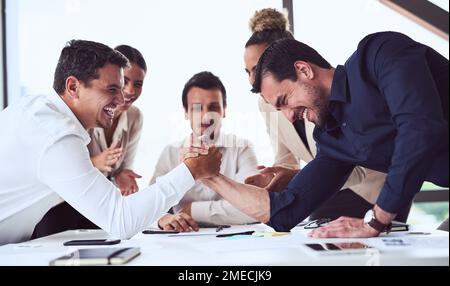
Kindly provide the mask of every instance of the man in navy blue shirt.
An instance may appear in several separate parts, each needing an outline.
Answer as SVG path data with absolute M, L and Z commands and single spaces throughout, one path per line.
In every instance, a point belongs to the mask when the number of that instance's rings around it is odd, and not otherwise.
M 397 212 L 411 202 L 425 180 L 443 186 L 449 186 L 448 97 L 448 60 L 429 47 L 419 43 L 400 33 L 384 32 L 369 35 L 360 42 L 356 51 L 344 65 L 334 68 L 311 47 L 292 39 L 285 39 L 274 43 L 265 50 L 258 63 L 253 91 L 261 94 L 265 100 L 283 112 L 290 121 L 307 119 L 315 124 L 314 136 L 318 151 L 317 157 L 298 173 L 283 191 L 269 193 L 263 189 L 253 186 L 238 184 L 222 176 L 206 180 L 210 187 L 217 191 L 226 184 L 228 192 L 220 191 L 221 195 L 247 214 L 279 230 L 289 230 L 304 219 L 343 186 L 348 176 L 356 165 L 387 173 L 386 181 L 374 208 L 370 222 L 366 223 L 361 219 L 343 217 L 311 232 L 312 237 L 372 237 L 388 229 Z

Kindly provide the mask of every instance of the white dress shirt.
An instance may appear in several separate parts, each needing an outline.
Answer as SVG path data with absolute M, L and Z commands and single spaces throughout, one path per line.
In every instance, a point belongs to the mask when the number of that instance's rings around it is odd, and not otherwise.
M 176 214 L 186 203 L 192 203 L 191 208 L 191 215 L 194 220 L 200 223 L 215 224 L 242 224 L 255 222 L 255 220 L 237 209 L 215 192 L 201 183 L 197 181 L 194 186 L 187 192 L 179 203 L 172 208 Z M 220 173 L 238 182 L 243 182 L 248 177 L 257 174 L 257 160 L 253 149 L 248 141 L 237 137 L 231 134 L 224 135 L 219 136 L 215 144 L 220 150 L 222 154 L 222 161 Z M 166 146 L 159 158 L 152 178 L 150 184 L 154 183 L 159 177 L 167 173 L 180 164 L 180 153 L 184 141 L 182 141 Z
M 114 237 L 128 238 L 150 225 L 183 197 L 186 191 L 192 187 L 195 182 L 188 168 L 183 163 L 165 176 L 159 178 L 156 183 L 130 196 L 123 197 L 118 189 L 101 173 L 92 165 L 86 145 L 90 142 L 89 135 L 63 100 L 56 93 L 46 96 L 24 97 L 16 105 L 8 107 L 0 113 L 0 244 L 19 242 L 29 239 L 36 225 L 50 208 L 64 200 L 97 225 Z
M 132 169 L 133 162 L 135 157 L 140 137 L 143 124 L 143 118 L 142 114 L 138 108 L 132 105 L 127 111 L 120 114 L 117 126 L 114 131 L 111 144 L 108 146 L 106 139 L 105 133 L 103 128 L 94 128 L 89 130 L 89 134 L 91 138 L 91 141 L 88 145 L 89 152 L 91 157 L 97 155 L 106 150 L 113 145 L 120 141 L 120 145 L 123 150 L 123 154 L 116 163 L 112 167 L 112 172 L 102 172 L 105 176 L 113 178 L 121 171 L 125 169 Z

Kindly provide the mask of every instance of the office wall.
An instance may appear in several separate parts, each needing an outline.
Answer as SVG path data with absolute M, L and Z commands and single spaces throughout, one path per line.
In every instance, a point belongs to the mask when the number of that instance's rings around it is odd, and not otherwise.
M 308 0 L 293 0 L 295 32 L 295 37 L 313 47 L 334 66 L 344 63 L 349 56 L 355 51 L 358 43 L 365 36 L 371 33 L 382 31 L 396 31 L 406 34 L 415 40 L 431 46 L 448 59 L 449 55 L 449 42 L 408 18 L 400 14 L 377 0 L 349 0 L 341 1 L 319 0 L 312 1 Z
M 195 73 L 205 70 L 210 70 L 221 78 L 227 90 L 228 108 L 222 129 L 248 139 L 255 144 L 255 148 L 260 164 L 271 165 L 273 161 L 272 149 L 265 125 L 258 110 L 258 96 L 251 93 L 243 60 L 244 46 L 250 35 L 248 20 L 256 10 L 267 7 L 282 9 L 282 0 L 188 0 L 153 1 L 131 0 L 127 1 L 119 0 L 7 0 L 8 90 L 9 102 L 13 103 L 25 94 L 39 94 L 52 92 L 53 73 L 61 49 L 69 39 L 84 39 L 102 42 L 111 46 L 129 44 L 139 49 L 147 60 L 148 74 L 143 87 L 143 94 L 136 104 L 144 114 L 144 126 L 135 163 L 136 171 L 144 177 L 139 183 L 147 186 L 161 151 L 169 143 L 182 138 L 190 131 L 181 103 L 181 92 L 186 81 Z
M 5 104 L 4 99 L 5 95 L 4 94 L 4 87 L 3 89 L 4 84 L 3 82 L 4 76 L 3 72 L 4 68 L 3 55 L 3 45 L 4 47 L 3 38 L 3 11 L 0 11 L 0 110 L 4 109 Z M 0 0 L 0 7 L 3 8 L 3 0 Z

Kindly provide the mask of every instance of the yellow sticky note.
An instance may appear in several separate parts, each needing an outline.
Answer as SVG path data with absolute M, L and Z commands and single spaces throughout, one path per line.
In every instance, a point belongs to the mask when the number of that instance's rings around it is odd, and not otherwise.
M 282 236 L 290 234 L 289 232 L 255 232 L 254 231 L 253 236 L 263 237 L 267 237 Z

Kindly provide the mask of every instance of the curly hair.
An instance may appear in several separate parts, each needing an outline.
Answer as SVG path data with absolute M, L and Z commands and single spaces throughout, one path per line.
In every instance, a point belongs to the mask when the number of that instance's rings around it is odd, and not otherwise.
M 255 11 L 254 15 L 249 21 L 249 28 L 252 33 L 259 32 L 266 30 L 276 29 L 281 30 L 289 30 L 289 21 L 286 15 L 272 8 L 268 8 L 256 11 Z
M 252 33 L 252 35 L 247 42 L 245 46 L 246 47 L 259 44 L 264 44 L 269 45 L 277 40 L 287 38 L 293 39 L 294 38 L 292 34 L 289 30 L 289 21 L 286 15 L 272 8 L 267 8 L 260 10 L 256 11 L 255 13 L 249 21 L 249 28 Z

